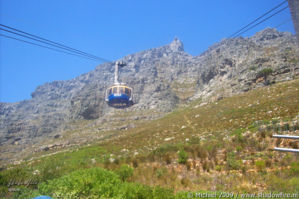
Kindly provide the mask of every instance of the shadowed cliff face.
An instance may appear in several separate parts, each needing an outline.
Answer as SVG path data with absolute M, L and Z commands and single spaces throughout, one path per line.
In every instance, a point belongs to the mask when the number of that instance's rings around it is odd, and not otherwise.
M 226 39 L 214 45 L 200 55 L 194 57 L 185 52 L 182 42 L 178 39 L 167 45 L 126 56 L 122 60 L 128 65 L 120 71 L 120 80 L 126 83 L 134 89 L 136 104 L 125 110 L 114 110 L 106 105 L 104 99 L 105 89 L 113 83 L 114 63 L 105 63 L 98 66 L 94 70 L 67 81 L 56 81 L 39 86 L 32 94 L 32 99 L 15 103 L 0 103 L 0 146 L 2 151 L 15 153 L 29 146 L 37 145 L 51 138 L 58 138 L 66 130 L 75 128 L 72 123 L 78 121 L 94 121 L 92 128 L 100 128 L 104 131 L 111 130 L 115 121 L 113 117 L 121 112 L 133 113 L 129 115 L 138 119 L 153 119 L 173 110 L 178 104 L 182 104 L 192 100 L 200 98 L 204 101 L 216 100 L 228 96 L 272 83 L 289 80 L 299 73 L 298 55 L 299 49 L 295 45 L 295 37 L 288 33 L 282 33 L 272 29 L 266 29 L 249 38 Z M 267 80 L 259 74 L 261 70 L 272 68 L 271 74 L 267 74 Z M 131 128 L 129 119 L 125 128 Z M 101 126 L 109 121 L 112 125 Z M 127 118 L 119 118 L 121 122 Z M 149 111 L 151 114 L 142 114 Z

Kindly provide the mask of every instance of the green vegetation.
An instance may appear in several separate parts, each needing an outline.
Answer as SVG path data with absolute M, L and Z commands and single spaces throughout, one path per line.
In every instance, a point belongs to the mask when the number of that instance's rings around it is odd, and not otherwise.
M 182 149 L 181 149 L 178 154 L 179 158 L 178 157 L 178 162 L 181 164 L 185 164 L 187 162 L 188 156 L 186 152 Z
M 235 155 L 233 152 L 229 152 L 227 155 L 227 160 L 226 158 L 227 162 L 227 166 L 229 170 L 236 170 L 240 169 L 241 162 L 240 164 L 240 162 L 236 160 Z
M 266 84 L 267 83 L 268 85 L 267 78 L 267 77 L 274 71 L 270 68 L 266 68 L 258 72 L 256 78 L 258 78 L 263 77 Z
M 253 71 L 255 71 L 257 68 L 257 66 L 251 66 L 249 69 Z
M 119 176 L 119 177 L 123 182 L 133 175 L 133 173 L 134 169 L 128 165 L 125 165 L 125 164 L 121 166 L 120 169 L 119 168 L 116 172 Z
M 270 68 L 266 68 L 258 72 L 257 77 L 257 78 L 262 77 L 266 78 L 266 77 L 272 73 L 274 71 Z
M 256 168 L 257 166 L 258 171 L 262 171 L 266 168 L 266 164 L 264 160 L 259 160 L 255 162 Z

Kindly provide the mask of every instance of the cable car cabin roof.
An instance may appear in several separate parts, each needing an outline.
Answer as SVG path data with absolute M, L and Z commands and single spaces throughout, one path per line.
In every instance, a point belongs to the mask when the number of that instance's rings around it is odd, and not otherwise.
M 106 90 L 108 90 L 116 87 L 118 88 L 121 87 L 126 88 L 132 90 L 132 88 L 125 85 L 114 85 L 110 87 Z

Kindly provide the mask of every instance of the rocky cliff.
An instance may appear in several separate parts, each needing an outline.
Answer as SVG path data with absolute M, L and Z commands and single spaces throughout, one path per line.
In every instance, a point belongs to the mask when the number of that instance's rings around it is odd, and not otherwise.
M 274 29 L 266 29 L 249 38 L 243 38 L 225 39 L 211 47 L 199 56 L 192 56 L 185 52 L 183 44 L 179 39 L 175 39 L 170 44 L 160 47 L 147 50 L 127 56 L 120 60 L 128 64 L 125 68 L 121 69 L 120 80 L 128 84 L 134 89 L 136 104 L 125 110 L 114 110 L 106 105 L 104 99 L 105 90 L 113 81 L 114 63 L 105 63 L 98 66 L 94 70 L 67 81 L 56 81 L 39 86 L 31 95 L 32 99 L 15 103 L 0 103 L 0 138 L 1 160 L 9 160 L 19 157 L 21 153 L 16 153 L 31 147 L 31 152 L 36 151 L 50 140 L 60 140 L 63 136 L 67 141 L 59 145 L 65 146 L 81 139 L 88 141 L 87 137 L 92 140 L 100 138 L 106 131 L 130 128 L 134 127 L 134 121 L 157 118 L 172 110 L 179 105 L 200 98 L 206 103 L 262 86 L 266 86 L 281 81 L 286 81 L 292 79 L 299 74 L 299 50 L 295 43 L 295 36 L 285 32 L 279 32 Z M 65 134 L 71 129 L 75 129 L 82 128 L 72 139 Z M 115 123 L 122 120 L 124 123 Z M 96 131 L 96 136 L 92 133 Z

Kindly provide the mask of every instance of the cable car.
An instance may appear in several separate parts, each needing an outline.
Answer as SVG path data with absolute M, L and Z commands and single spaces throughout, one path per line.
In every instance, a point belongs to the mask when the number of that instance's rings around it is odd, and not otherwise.
M 128 87 L 126 84 L 118 82 L 118 71 L 119 67 L 122 67 L 126 65 L 125 63 L 121 62 L 116 62 L 115 65 L 115 74 L 114 85 L 110 86 L 106 91 L 105 98 L 105 100 L 109 106 L 116 108 L 124 108 L 132 106 L 134 104 L 133 101 L 133 97 L 132 88 Z

